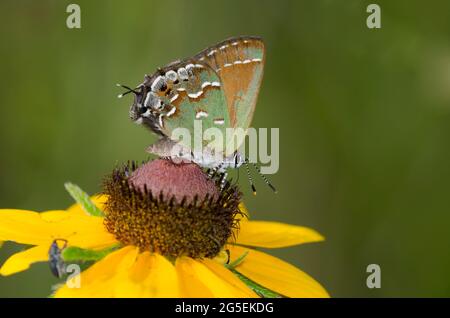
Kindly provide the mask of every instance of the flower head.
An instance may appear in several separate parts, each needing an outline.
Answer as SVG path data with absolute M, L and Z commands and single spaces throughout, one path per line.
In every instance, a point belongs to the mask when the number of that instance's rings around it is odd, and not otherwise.
M 239 203 L 241 195 L 235 186 L 228 185 L 221 190 L 214 180 L 208 177 L 198 165 L 191 163 L 185 163 L 175 164 L 168 160 L 153 160 L 139 167 L 133 164 L 115 170 L 112 175 L 105 180 L 105 192 L 109 197 L 106 206 L 105 226 L 122 244 L 138 246 L 142 251 L 156 252 L 168 257 L 189 256 L 195 258 L 207 257 L 211 258 L 217 255 L 238 226 Z
M 105 193 L 91 198 L 74 185 L 67 185 L 68 190 L 78 203 L 66 210 L 39 212 L 19 210 L 0 210 L 0 241 L 11 241 L 34 246 L 24 251 L 13 255 L 0 267 L 0 274 L 5 276 L 28 269 L 32 263 L 49 260 L 49 247 L 57 240 L 64 240 L 66 246 L 60 254 L 65 263 L 94 263 L 78 275 L 80 288 L 73 288 L 68 284 L 61 285 L 55 292 L 54 297 L 284 297 L 328 297 L 327 293 L 321 285 L 301 270 L 281 260 L 253 248 L 278 248 L 323 240 L 322 236 L 313 230 L 303 227 L 274 222 L 252 221 L 243 216 L 248 214 L 240 202 L 240 194 L 235 186 L 228 185 L 223 189 L 208 177 L 198 166 L 191 164 L 178 165 L 165 160 L 156 160 L 138 167 L 132 164 L 115 170 L 105 181 Z

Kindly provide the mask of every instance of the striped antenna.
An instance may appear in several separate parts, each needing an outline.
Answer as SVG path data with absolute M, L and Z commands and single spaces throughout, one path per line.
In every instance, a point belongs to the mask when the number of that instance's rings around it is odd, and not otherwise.
M 127 89 L 127 91 L 118 95 L 118 98 L 121 98 L 126 95 L 132 92 L 133 93 L 136 95 L 138 94 L 138 92 L 131 88 L 125 85 L 120 84 L 116 84 L 116 86 L 121 87 Z
M 267 178 L 264 174 L 262 174 L 260 169 L 257 164 L 253 163 L 252 164 L 260 176 L 268 186 L 272 189 L 274 193 L 277 193 L 277 191 L 276 189 Z

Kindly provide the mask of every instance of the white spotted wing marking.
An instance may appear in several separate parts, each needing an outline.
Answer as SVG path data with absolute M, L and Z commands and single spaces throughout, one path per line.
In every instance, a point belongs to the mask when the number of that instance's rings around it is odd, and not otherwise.
M 160 128 L 164 128 L 164 117 L 169 117 L 173 115 L 176 111 L 176 107 L 174 106 L 173 106 L 170 111 L 165 114 L 164 113 L 160 113 L 158 117 L 158 121 Z
M 173 115 L 176 111 L 176 107 L 174 105 L 168 113 L 167 111 L 166 117 L 169 117 Z
M 189 76 L 187 70 L 184 68 L 179 68 L 177 72 L 180 79 L 183 80 L 188 80 L 189 78 Z
M 208 113 L 204 111 L 198 111 L 196 114 L 196 119 L 204 118 L 208 117 Z
M 234 42 L 230 43 L 226 43 L 217 48 L 211 48 L 211 50 L 204 55 L 200 57 L 199 58 L 200 61 L 204 61 L 206 57 L 211 57 L 215 55 L 217 53 L 223 51 L 229 47 L 232 46 L 232 47 L 236 47 L 241 43 L 246 44 L 250 43 L 250 41 L 246 39 L 236 40 Z M 253 62 L 257 63 L 262 61 L 261 59 L 255 58 L 255 59 L 243 61 L 239 60 L 228 62 L 223 66 L 226 67 L 233 65 L 234 63 L 235 65 L 240 64 L 245 64 Z M 221 71 L 220 70 L 217 66 L 214 70 L 217 72 Z
M 235 41 L 230 44 L 225 44 L 221 46 L 217 49 L 213 49 L 207 53 L 206 54 L 206 55 L 199 58 L 201 61 L 205 60 L 205 57 L 213 57 L 215 61 L 215 54 L 219 52 L 220 51 L 222 51 L 231 46 L 234 47 L 238 46 L 241 43 L 247 44 L 251 42 L 247 40 L 241 40 L 242 42 L 239 41 Z M 231 61 L 226 61 L 226 63 L 224 63 L 222 67 L 226 68 L 230 67 L 234 65 L 240 65 L 252 63 L 258 63 L 262 62 L 262 58 L 254 58 L 252 59 L 239 60 Z M 214 70 L 218 73 L 223 69 L 219 67 L 215 67 Z
M 215 87 L 219 87 L 221 86 L 219 82 L 209 82 L 207 81 L 203 83 L 201 87 L 203 91 L 206 87 L 210 86 Z
M 171 70 L 165 73 L 166 80 L 167 79 L 172 82 L 176 82 L 178 78 L 178 76 L 176 72 L 172 70 Z
M 161 76 L 158 76 L 153 82 L 151 86 L 151 90 L 154 92 L 158 92 L 160 89 L 165 83 L 165 77 Z
M 188 97 L 195 99 L 201 96 L 204 92 L 205 91 L 201 90 L 196 93 L 188 93 Z
M 223 125 L 224 123 L 224 119 L 220 118 L 221 119 L 214 119 L 214 124 L 219 125 Z
M 202 83 L 202 84 L 201 86 L 202 90 L 206 88 L 206 87 L 211 85 L 211 82 L 205 81 L 207 82 Z
M 198 92 L 194 93 L 188 93 L 188 97 L 191 98 L 195 99 L 200 97 L 201 96 L 205 93 L 205 88 L 209 86 L 214 87 L 220 87 L 221 85 L 220 83 L 215 81 L 214 82 L 210 82 L 206 81 L 202 83 L 201 88 Z M 182 91 L 181 90 L 185 91 L 185 88 L 180 88 L 179 87 L 178 91 Z

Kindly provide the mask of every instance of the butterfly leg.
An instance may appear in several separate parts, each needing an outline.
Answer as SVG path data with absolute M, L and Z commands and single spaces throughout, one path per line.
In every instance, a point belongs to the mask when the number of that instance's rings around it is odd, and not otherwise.
M 207 170 L 208 177 L 213 178 L 213 177 L 216 173 L 216 168 L 212 168 Z
M 215 167 L 207 170 L 208 177 L 218 182 L 220 186 L 221 190 L 222 189 L 226 186 L 228 174 L 225 168 L 223 162 Z
M 221 176 L 219 180 L 220 180 L 220 185 L 221 189 L 225 189 L 224 188 L 227 182 L 228 172 L 224 171 L 226 172 L 221 173 Z
M 219 173 L 224 172 L 223 163 L 220 164 L 211 169 L 208 169 L 208 175 L 210 178 L 214 178 L 218 172 Z

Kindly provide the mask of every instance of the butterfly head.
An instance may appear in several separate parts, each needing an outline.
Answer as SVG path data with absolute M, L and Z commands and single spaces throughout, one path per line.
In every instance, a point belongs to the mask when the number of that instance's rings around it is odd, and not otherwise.
M 130 108 L 129 115 L 132 121 L 138 124 L 143 124 L 155 128 L 155 132 L 160 130 L 153 124 L 158 117 L 158 113 L 165 107 L 163 103 L 157 96 L 151 92 L 151 88 L 145 82 L 141 84 L 135 89 L 131 91 L 135 94 L 133 103 Z
M 169 116 L 173 114 L 175 109 L 171 104 L 175 94 L 175 86 L 180 82 L 179 75 L 174 71 L 170 69 L 160 69 L 151 76 L 145 75 L 144 82 L 132 91 L 135 95 L 134 101 L 130 109 L 130 118 L 138 124 L 143 124 L 157 133 L 160 133 L 163 123 L 163 116 Z

